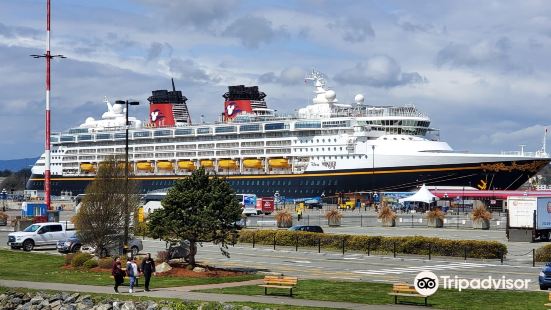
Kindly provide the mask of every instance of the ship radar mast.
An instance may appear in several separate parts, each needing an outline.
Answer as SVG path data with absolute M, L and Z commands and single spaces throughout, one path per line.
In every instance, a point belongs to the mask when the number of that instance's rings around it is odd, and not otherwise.
M 317 96 L 312 100 L 314 104 L 328 104 L 337 103 L 336 94 L 334 90 L 328 89 L 326 81 L 326 76 L 322 73 L 313 68 L 311 73 L 307 74 L 305 78 L 305 82 L 308 81 L 313 81 L 316 88 L 314 92 Z
M 308 81 L 314 81 L 314 82 L 316 89 L 313 93 L 319 94 L 327 92 L 326 75 L 318 71 L 314 68 L 311 73 L 308 73 L 305 78 L 305 82 Z

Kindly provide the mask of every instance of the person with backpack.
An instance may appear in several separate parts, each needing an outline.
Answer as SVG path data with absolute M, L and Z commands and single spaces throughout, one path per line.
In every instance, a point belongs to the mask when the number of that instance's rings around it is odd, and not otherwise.
M 136 282 L 136 280 L 139 275 L 139 271 L 138 266 L 136 262 L 136 258 L 132 257 L 127 263 L 126 273 L 128 274 L 130 284 L 129 285 L 129 293 L 133 293 L 133 289 Z
M 119 294 L 118 287 L 124 282 L 125 272 L 123 269 L 122 271 L 121 261 L 120 257 L 118 257 L 114 260 L 112 268 L 112 275 L 114 279 L 115 282 L 114 287 L 114 291 Z

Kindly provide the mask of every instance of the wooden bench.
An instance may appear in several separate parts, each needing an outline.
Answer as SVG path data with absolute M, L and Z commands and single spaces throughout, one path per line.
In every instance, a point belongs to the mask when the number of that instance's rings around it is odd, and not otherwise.
M 427 300 L 428 296 L 424 296 L 418 293 L 417 292 L 414 287 L 406 283 L 395 283 L 397 284 L 393 284 L 392 292 L 388 293 L 390 295 L 394 296 L 395 302 L 396 305 L 398 302 L 398 297 L 415 297 L 424 298 L 424 303 L 426 307 L 428 305 Z
M 549 303 L 544 304 L 545 307 L 551 307 L 551 292 L 549 292 L 548 299 Z
M 265 283 L 258 286 L 264 287 L 265 291 L 265 295 L 267 295 L 267 288 L 276 288 L 289 289 L 290 291 L 290 297 L 292 297 L 292 289 L 297 286 L 298 278 L 296 277 L 274 276 L 265 276 L 263 280 L 264 282 Z

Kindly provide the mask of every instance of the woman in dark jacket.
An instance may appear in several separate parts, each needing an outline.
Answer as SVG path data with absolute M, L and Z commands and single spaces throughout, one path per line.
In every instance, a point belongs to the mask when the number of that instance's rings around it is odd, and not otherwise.
M 149 287 L 151 276 L 152 274 L 156 274 L 155 265 L 155 261 L 151 258 L 151 254 L 147 252 L 147 255 L 142 262 L 141 267 L 141 269 L 144 275 L 145 279 L 145 291 L 150 291 Z
M 112 268 L 112 274 L 114 278 L 115 283 L 114 288 L 115 292 L 118 293 L 118 287 L 124 282 L 124 278 L 125 274 L 121 266 L 121 261 L 120 257 L 117 257 L 114 262 Z

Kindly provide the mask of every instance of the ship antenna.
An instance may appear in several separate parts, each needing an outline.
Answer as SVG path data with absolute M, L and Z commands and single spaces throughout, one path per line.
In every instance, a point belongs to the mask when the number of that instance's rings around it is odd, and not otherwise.
M 175 86 L 174 80 L 175 79 L 171 78 L 172 86 L 174 93 L 176 91 Z
M 543 156 L 546 156 L 547 152 L 546 154 L 546 143 L 547 133 L 548 131 L 546 126 L 544 133 L 543 144 Z
M 46 50 L 45 54 L 29 55 L 34 58 L 45 58 L 46 62 L 46 98 L 45 121 L 45 159 L 44 182 L 44 201 L 48 210 L 51 210 L 51 177 L 51 155 L 50 130 L 51 126 L 50 122 L 51 120 L 50 113 L 51 115 L 50 104 L 50 63 L 52 58 L 67 58 L 62 55 L 52 55 L 50 51 L 50 0 L 47 0 L 46 7 Z

